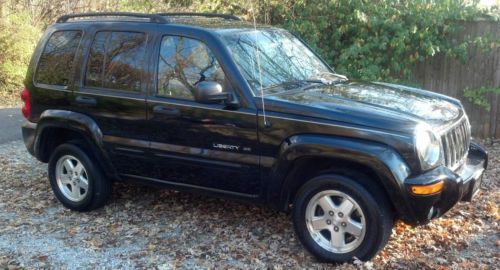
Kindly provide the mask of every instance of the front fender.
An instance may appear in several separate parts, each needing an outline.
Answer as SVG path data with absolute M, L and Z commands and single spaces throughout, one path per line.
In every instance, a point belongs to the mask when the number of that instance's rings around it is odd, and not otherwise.
M 377 174 L 377 176 L 389 197 L 402 219 L 412 219 L 411 208 L 407 207 L 408 198 L 405 190 L 404 181 L 410 174 L 410 169 L 399 154 L 393 149 L 386 145 L 374 142 L 342 137 L 338 137 L 304 134 L 306 135 L 298 135 L 288 138 L 281 146 L 278 160 L 273 170 L 274 180 L 276 191 L 279 195 L 279 200 L 283 206 L 288 204 L 288 200 L 293 178 L 287 177 L 287 173 L 291 171 L 296 160 L 304 157 L 325 158 L 339 160 L 357 164 L 368 167 Z M 336 164 L 332 164 L 333 169 Z M 273 191 L 270 192 L 272 197 Z

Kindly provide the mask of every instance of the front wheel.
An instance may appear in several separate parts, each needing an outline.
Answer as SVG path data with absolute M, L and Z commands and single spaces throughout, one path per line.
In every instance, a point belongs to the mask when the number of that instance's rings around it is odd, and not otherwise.
M 393 220 L 391 208 L 384 193 L 373 182 L 369 192 L 362 183 L 369 183 L 369 180 L 362 176 L 357 177 L 361 179 L 354 179 L 343 175 L 329 174 L 313 178 L 300 188 L 295 199 L 293 211 L 293 220 L 296 232 L 303 245 L 314 255 L 321 260 L 329 262 L 343 262 L 351 260 L 355 257 L 364 261 L 372 258 L 381 249 L 385 246 L 392 230 Z

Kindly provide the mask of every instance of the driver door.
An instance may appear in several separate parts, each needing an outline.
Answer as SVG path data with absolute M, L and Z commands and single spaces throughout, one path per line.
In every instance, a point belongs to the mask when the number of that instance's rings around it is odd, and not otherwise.
M 257 129 L 256 122 L 256 110 L 243 108 L 229 109 L 223 104 L 200 104 L 195 101 L 193 92 L 197 84 L 202 81 L 215 81 L 221 84 L 226 92 L 232 92 L 233 88 L 226 78 L 225 73 L 219 62 L 207 45 L 199 40 L 176 35 L 166 35 L 161 38 L 156 64 L 157 72 L 154 87 L 147 99 L 148 123 L 151 145 L 151 153 L 155 159 L 154 168 L 148 177 L 157 179 L 168 184 L 184 187 L 255 197 L 260 193 L 260 183 Z

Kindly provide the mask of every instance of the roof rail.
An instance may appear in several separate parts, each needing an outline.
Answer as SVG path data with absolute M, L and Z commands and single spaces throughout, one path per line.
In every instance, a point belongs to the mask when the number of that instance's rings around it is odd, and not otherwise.
M 96 12 L 94 13 L 87 13 L 67 14 L 59 17 L 56 21 L 58 23 L 63 23 L 68 21 L 69 19 L 81 17 L 108 17 L 112 16 L 119 17 L 130 17 L 145 18 L 150 19 L 151 22 L 160 23 L 168 23 L 168 20 L 164 17 L 162 15 L 154 14 L 135 13 L 129 12 Z
M 158 13 L 157 15 L 169 17 L 170 16 L 190 16 L 201 17 L 218 18 L 222 18 L 228 20 L 236 20 L 240 21 L 241 19 L 238 17 L 234 15 L 229 14 L 211 13 L 203 13 L 183 12 L 173 12 L 171 13 Z

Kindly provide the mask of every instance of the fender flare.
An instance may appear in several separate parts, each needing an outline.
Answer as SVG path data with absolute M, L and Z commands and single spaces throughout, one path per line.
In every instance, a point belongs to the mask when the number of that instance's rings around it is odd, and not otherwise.
M 44 131 L 48 128 L 58 128 L 67 129 L 81 134 L 90 145 L 92 152 L 98 160 L 98 161 L 103 163 L 103 169 L 105 174 L 118 180 L 118 175 L 112 163 L 110 158 L 104 148 L 103 141 L 103 134 L 96 122 L 90 117 L 84 114 L 65 110 L 46 110 L 40 116 L 35 133 L 34 150 L 34 154 L 39 160 L 41 156 L 41 138 Z
M 375 142 L 350 138 L 307 134 L 294 135 L 283 142 L 280 148 L 278 159 L 274 165 L 272 171 L 272 181 L 268 195 L 270 200 L 279 201 L 279 209 L 287 209 L 290 195 L 293 178 L 289 176 L 294 166 L 294 162 L 304 157 L 335 159 L 361 165 L 369 168 L 375 172 L 380 180 L 383 188 L 402 219 L 407 220 L 412 220 L 414 216 L 410 207 L 405 185 L 404 181 L 411 173 L 410 168 L 399 154 L 399 153 L 387 145 Z

